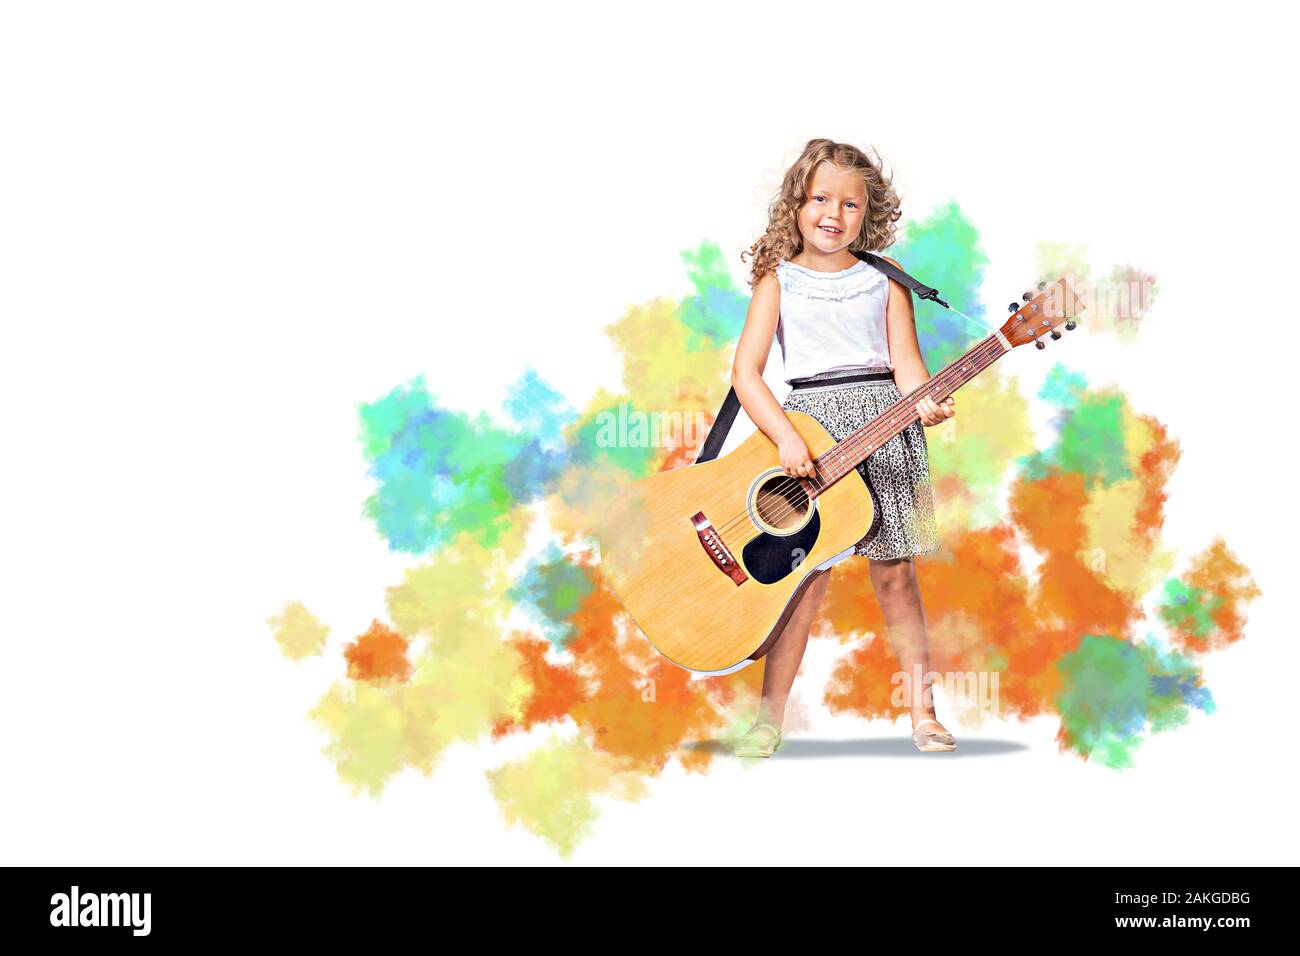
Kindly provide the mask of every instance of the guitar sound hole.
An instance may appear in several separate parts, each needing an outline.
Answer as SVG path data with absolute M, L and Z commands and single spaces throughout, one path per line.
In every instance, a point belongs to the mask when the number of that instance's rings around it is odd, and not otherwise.
M 760 485 L 756 496 L 755 507 L 762 521 L 775 528 L 784 530 L 801 526 L 807 517 L 810 501 L 796 478 L 779 473 L 770 477 Z

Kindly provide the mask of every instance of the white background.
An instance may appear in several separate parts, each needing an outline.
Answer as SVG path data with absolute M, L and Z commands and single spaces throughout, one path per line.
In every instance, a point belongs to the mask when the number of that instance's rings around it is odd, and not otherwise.
M 737 253 L 757 236 L 776 175 L 814 135 L 877 146 L 894 170 L 909 219 L 954 196 L 978 227 L 992 263 L 984 289 L 991 317 L 1024 285 L 1036 240 L 1081 242 L 1101 270 L 1123 260 L 1157 273 L 1161 293 L 1137 348 L 1076 334 L 1061 357 L 1099 383 L 1112 379 L 1181 441 L 1183 457 L 1169 488 L 1166 535 L 1185 561 L 1221 532 L 1261 585 L 1243 644 L 1204 659 L 1218 711 L 1142 745 L 1136 769 L 1118 773 L 1056 753 L 1053 719 L 956 731 L 958 759 L 910 756 L 903 728 L 831 718 L 817 703 L 835 647 L 816 640 L 797 686 L 813 758 L 718 764 L 704 777 L 668 770 L 642 803 L 609 802 L 573 862 L 1170 863 L 1296 863 L 1288 700 L 1296 678 L 1291 496 L 1293 142 L 1287 137 L 1294 56 L 1274 5 L 819 4 L 473 5 L 224 2 L 6 5 L 0 19 L 0 305 L 3 321 L 3 691 L 0 695 L 5 864 L 557 862 L 541 840 L 503 823 L 481 772 L 536 741 L 455 748 L 432 779 L 405 772 L 378 801 L 348 795 L 305 714 L 340 670 L 340 645 L 366 628 L 404 566 L 359 513 L 369 491 L 354 408 L 422 372 L 443 404 L 497 415 L 505 387 L 531 365 L 582 409 L 597 386 L 618 387 L 620 366 L 601 331 L 631 304 L 690 292 L 679 251 L 717 240 L 743 281 Z M 333 628 L 325 658 L 300 664 L 282 659 L 264 621 L 295 596 Z M 1052 360 L 1025 349 L 1008 357 L 1031 382 Z

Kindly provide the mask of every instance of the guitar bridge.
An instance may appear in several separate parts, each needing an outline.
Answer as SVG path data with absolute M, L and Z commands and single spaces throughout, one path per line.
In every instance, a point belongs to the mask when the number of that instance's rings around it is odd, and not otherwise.
M 734 556 L 722 540 L 719 534 L 702 512 L 697 512 L 691 519 L 702 546 L 717 568 L 731 578 L 737 586 L 741 585 L 748 577 Z

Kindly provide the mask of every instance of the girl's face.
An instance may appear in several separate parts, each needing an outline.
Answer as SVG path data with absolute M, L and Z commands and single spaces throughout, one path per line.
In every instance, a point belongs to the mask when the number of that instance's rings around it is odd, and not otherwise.
M 860 175 L 841 170 L 828 162 L 823 162 L 814 172 L 805 202 L 798 215 L 798 225 L 806 248 L 811 248 L 828 255 L 847 249 L 858 237 L 864 220 L 867 200 L 866 184 Z

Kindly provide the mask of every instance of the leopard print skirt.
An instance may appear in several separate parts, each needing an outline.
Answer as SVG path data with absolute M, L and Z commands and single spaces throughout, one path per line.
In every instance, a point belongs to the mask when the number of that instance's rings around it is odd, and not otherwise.
M 875 560 L 889 560 L 936 552 L 940 545 L 933 503 L 927 443 L 924 426 L 916 420 L 874 452 L 856 469 L 871 492 L 876 512 L 872 527 L 855 546 L 853 554 Z M 782 408 L 806 413 L 820 423 L 836 441 L 842 440 L 903 397 L 892 379 L 835 385 L 833 379 L 850 373 L 838 371 L 812 376 L 810 380 L 828 379 L 828 385 L 792 389 Z

